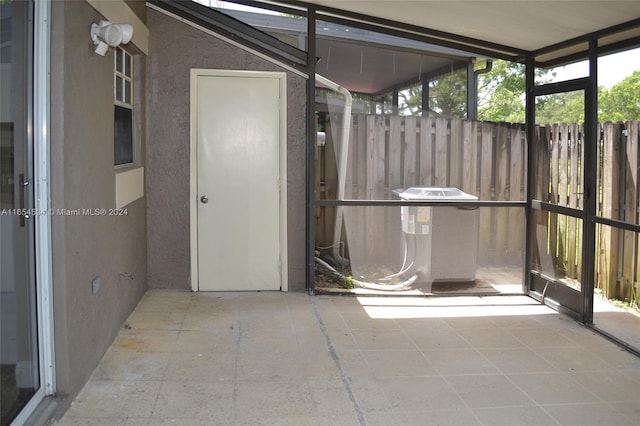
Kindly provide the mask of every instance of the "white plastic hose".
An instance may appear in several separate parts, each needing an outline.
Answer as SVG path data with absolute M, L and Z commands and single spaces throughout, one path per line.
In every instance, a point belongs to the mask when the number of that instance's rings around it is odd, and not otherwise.
M 410 289 L 410 286 L 417 280 L 417 275 L 414 275 L 407 280 L 396 284 L 381 284 L 363 281 L 358 280 L 344 276 L 329 264 L 316 256 L 314 261 L 326 269 L 332 274 L 341 279 L 350 281 L 356 286 L 363 288 L 375 290 L 386 291 L 393 290 L 397 291 Z
M 343 111 L 342 129 L 340 149 L 338 160 L 338 177 L 337 200 L 341 201 L 344 200 L 346 185 L 347 164 L 350 132 L 351 125 L 352 95 L 346 88 L 316 73 L 315 77 L 317 82 L 334 91 L 344 96 L 345 100 Z M 333 247 L 333 255 L 336 260 L 343 264 L 345 263 L 339 251 L 341 237 L 343 214 L 343 206 L 337 206 L 334 226 Z

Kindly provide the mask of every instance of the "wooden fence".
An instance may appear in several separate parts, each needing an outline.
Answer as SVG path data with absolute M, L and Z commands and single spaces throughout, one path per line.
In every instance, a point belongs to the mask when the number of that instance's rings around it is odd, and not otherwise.
M 524 125 L 485 123 L 455 119 L 368 115 L 353 115 L 350 136 L 346 199 L 379 200 L 392 199 L 392 190 L 414 186 L 433 186 L 456 187 L 483 200 L 524 201 L 526 150 Z M 480 208 L 480 218 L 478 258 L 480 265 L 522 265 L 524 238 L 524 208 Z M 358 246 L 363 246 L 368 258 L 385 258 L 389 252 L 376 254 L 383 245 L 396 247 L 399 234 L 391 216 L 397 216 L 395 222 L 399 225 L 399 208 L 370 208 L 368 213 L 357 208 L 348 208 L 354 212 L 359 211 L 357 223 L 349 226 L 376 231 L 358 233 Z M 325 148 L 318 148 L 316 171 L 316 192 L 320 199 L 335 199 L 337 178 L 334 144 L 340 140 L 340 114 L 329 116 L 325 130 L 327 136 Z M 327 246 L 332 243 L 334 210 L 330 208 L 320 208 L 316 229 L 318 245 Z M 348 242 L 353 256 L 355 241 L 352 237 Z
M 345 199 L 382 200 L 394 198 L 391 190 L 421 185 L 456 187 L 482 200 L 524 201 L 526 182 L 526 141 L 524 125 L 518 124 L 478 122 L 455 119 L 368 115 L 353 115 L 351 126 Z M 640 162 L 638 122 L 604 123 L 600 127 L 598 180 L 599 184 L 598 215 L 640 224 L 640 186 L 637 181 Z M 537 127 L 536 134 L 538 146 L 547 148 L 537 150 L 535 197 L 565 207 L 582 208 L 583 128 L 577 124 L 558 124 Z M 637 233 L 598 226 L 595 271 L 598 285 L 607 295 L 625 300 L 637 300 L 636 285 L 640 271 L 640 240 Z M 482 207 L 479 214 L 478 262 L 480 266 L 522 266 L 525 243 L 524 208 Z M 352 256 L 362 257 L 373 263 L 388 261 L 389 252 L 399 253 L 399 209 L 388 207 L 351 207 L 345 209 L 345 228 L 352 233 L 345 236 Z M 538 249 L 551 259 L 556 273 L 580 280 L 582 231 L 580 219 L 551 215 L 537 220 L 546 226 L 547 246 Z M 337 177 L 335 147 L 340 138 L 340 114 L 326 114 L 326 145 L 316 148 L 316 194 L 319 199 L 336 199 Z M 318 246 L 332 245 L 334 223 L 334 208 L 322 207 L 317 209 L 316 240 Z
M 598 174 L 599 189 L 598 208 L 598 216 L 640 225 L 640 185 L 638 173 L 640 166 L 640 122 L 633 121 L 625 123 L 604 123 L 601 127 L 601 137 L 598 146 L 599 161 Z M 636 305 L 640 304 L 638 284 L 640 280 L 640 239 L 637 233 L 598 224 L 596 238 L 596 281 L 598 286 L 608 297 L 630 302 Z

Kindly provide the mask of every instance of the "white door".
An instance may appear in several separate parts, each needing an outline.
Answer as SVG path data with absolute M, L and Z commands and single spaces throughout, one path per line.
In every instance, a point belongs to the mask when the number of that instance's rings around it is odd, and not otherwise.
M 195 74 L 195 83 L 195 125 L 197 152 L 197 191 L 195 203 L 197 212 L 197 257 L 198 291 L 245 290 L 280 290 L 283 286 L 283 276 L 281 268 L 282 236 L 282 217 L 281 188 L 283 133 L 281 110 L 281 87 L 285 82 L 282 73 L 270 76 L 266 73 L 238 73 L 221 72 L 221 75 Z

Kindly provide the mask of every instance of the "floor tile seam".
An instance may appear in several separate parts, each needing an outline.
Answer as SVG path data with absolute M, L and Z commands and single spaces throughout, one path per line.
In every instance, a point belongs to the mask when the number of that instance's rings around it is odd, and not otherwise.
M 514 386 L 530 399 L 534 404 L 544 411 L 549 415 L 557 422 L 558 422 L 558 420 L 551 416 L 552 415 L 542 408 L 542 404 L 540 403 L 531 395 L 524 389 L 516 383 L 511 379 L 510 374 L 504 374 L 505 378 Z M 531 373 L 531 375 L 539 375 L 539 373 Z M 526 373 L 524 374 L 528 374 L 530 373 Z
M 162 379 L 144 380 L 137 380 L 115 379 L 98 379 L 90 378 L 82 389 L 81 392 L 88 386 L 92 384 L 98 384 L 96 383 L 104 384 L 107 382 L 118 383 L 118 382 L 130 384 L 133 383 L 138 383 L 142 382 L 145 383 L 158 382 L 162 382 Z
M 472 342 L 459 332 L 460 329 L 451 327 L 452 334 L 455 335 L 471 346 L 471 348 L 476 349 L 476 351 L 478 351 L 474 344 Z M 465 329 L 461 329 L 464 330 L 470 330 L 467 328 Z
M 130 325 L 129 326 L 126 330 L 130 330 L 151 331 L 175 331 L 179 332 L 182 330 L 181 325 L 179 328 L 163 327 L 141 327 L 133 325 L 134 326 Z
M 420 348 L 420 351 L 427 353 L 445 351 L 466 351 L 477 350 L 475 347 L 471 346 L 453 346 L 449 347 L 443 347 L 433 348 L 435 347 Z
M 142 382 L 146 383 L 151 382 L 161 382 L 165 380 L 162 378 L 153 378 L 131 379 L 115 377 L 109 378 L 98 377 L 98 378 L 91 377 L 86 383 L 105 382 Z
M 584 349 L 577 345 L 547 345 L 531 344 L 524 341 L 522 341 L 524 346 L 535 351 L 539 350 L 560 349 L 573 350 L 578 351 L 582 349 Z
M 609 405 L 606 401 L 598 400 L 600 401 L 586 402 L 565 402 L 539 403 L 538 405 L 541 407 L 552 407 L 575 406 L 586 406 Z M 618 410 L 613 410 L 616 411 Z
M 366 426 L 366 420 L 363 412 L 356 398 L 350 383 L 350 378 L 345 370 L 332 342 L 330 337 L 328 334 L 321 315 L 318 310 L 314 298 L 311 301 L 311 308 L 315 317 L 318 326 L 325 338 L 326 345 L 330 355 L 334 362 L 338 370 L 341 381 L 348 395 L 359 423 L 362 426 Z M 337 312 L 346 328 L 347 325 L 340 311 Z M 350 336 L 354 344 L 357 344 L 350 331 Z
M 149 416 L 98 416 L 78 415 L 80 416 L 75 415 L 71 412 L 64 414 L 63 418 L 75 419 L 82 420 L 112 420 L 116 421 L 127 420 L 146 420 L 151 421 L 153 417 Z
M 139 331 L 170 332 L 179 332 L 179 329 L 174 329 L 170 330 L 166 329 L 146 328 L 129 326 L 129 325 L 125 323 L 120 328 L 116 337 L 131 335 L 136 336 Z
M 597 395 L 589 390 L 586 386 L 584 386 L 569 376 L 570 375 L 562 371 L 558 372 L 542 373 L 536 372 L 532 373 L 512 374 L 505 374 L 506 378 L 515 386 L 522 392 L 524 393 L 538 405 L 540 406 L 545 405 L 537 401 L 530 395 L 520 386 L 512 380 L 510 376 L 522 376 L 526 375 L 531 376 L 540 376 L 541 374 L 558 376 L 558 373 L 564 373 L 571 382 L 573 382 L 573 385 L 584 391 L 588 394 L 592 396 L 601 403 L 605 401 Z
M 157 388 L 155 396 L 153 400 L 149 416 L 143 416 L 149 419 L 150 422 L 156 409 L 157 404 L 161 393 L 162 388 L 164 384 L 164 380 L 158 380 L 159 384 Z
M 446 376 L 442 375 L 441 374 L 441 379 L 446 383 L 449 388 L 457 397 L 463 403 L 467 410 L 474 418 L 479 424 L 483 424 L 482 422 L 471 406 L 469 404 L 461 395 L 447 378 Z
M 640 398 L 633 399 L 629 400 L 617 400 L 613 401 L 606 399 L 598 394 L 590 390 L 590 387 L 585 386 L 578 382 L 574 379 L 570 377 L 570 379 L 577 383 L 580 386 L 587 392 L 592 395 L 599 401 L 605 403 L 627 402 L 635 402 L 640 403 Z
M 472 345 L 471 348 L 465 349 L 461 349 L 467 351 L 474 351 L 482 358 L 492 367 L 496 370 L 497 373 L 476 373 L 482 375 L 503 374 L 499 368 L 487 357 L 477 348 Z M 427 354 L 423 354 L 432 364 L 436 370 L 442 375 L 446 374 L 439 370 L 437 366 L 433 364 L 433 363 L 429 358 Z M 444 349 L 449 351 L 453 350 L 460 351 L 455 349 Z M 476 375 L 473 373 L 468 373 L 471 375 Z
M 527 346 L 528 349 L 532 350 L 535 354 L 553 365 L 555 365 L 553 361 L 553 357 L 550 356 L 548 352 L 551 350 L 570 350 L 573 348 L 557 347 L 533 347 Z
M 228 326 L 223 328 L 207 329 L 195 329 L 183 328 L 179 330 L 179 334 L 184 333 L 198 333 L 210 335 L 223 337 L 227 336 L 234 335 L 235 325 L 234 323 L 232 328 Z
M 289 379 L 274 379 L 270 377 L 261 379 L 262 378 L 238 378 L 234 381 L 239 384 L 247 384 L 256 383 L 263 384 L 267 383 L 284 384 L 294 384 L 300 382 L 300 378 L 296 376 Z M 309 386 L 309 389 L 313 388 L 311 382 L 321 382 L 325 381 L 328 382 L 342 380 L 339 378 L 327 378 L 325 379 L 309 378 L 305 380 L 305 384 Z
M 151 349 L 147 350 L 141 349 L 120 349 L 112 348 L 111 353 L 120 355 L 123 354 L 128 354 L 132 356 L 136 356 L 140 359 L 146 358 L 151 355 L 163 356 L 167 356 L 169 354 L 173 353 L 175 348 L 158 350 L 159 349 Z
M 624 373 L 626 369 L 621 369 L 613 367 L 607 368 L 580 368 L 572 367 L 570 374 L 585 373 Z M 638 382 L 639 379 L 631 378 L 631 380 Z
M 395 353 L 408 352 L 408 353 L 415 352 L 422 352 L 422 350 L 417 346 L 416 345 L 416 349 L 408 349 L 404 348 L 396 349 L 360 349 L 364 352 L 391 352 Z
M 296 341 L 297 351 L 297 355 L 301 355 L 302 350 L 303 346 L 302 346 L 300 341 L 300 337 L 297 330 L 296 331 L 294 316 L 293 316 L 288 297 L 283 297 L 284 299 L 288 315 L 288 321 L 290 329 L 294 336 Z
M 537 407 L 543 412 L 550 418 L 560 426 L 563 426 L 562 422 L 558 419 L 541 404 L 537 404 Z
M 444 373 L 440 375 L 443 377 L 475 377 L 498 376 L 505 376 L 508 374 L 498 371 L 494 372 L 490 372 L 468 373 Z
M 635 400 L 637 401 L 616 401 L 606 402 L 606 404 L 610 409 L 631 422 L 630 424 L 636 424 L 638 423 L 638 419 L 626 414 L 625 413 L 620 411 L 613 406 L 613 404 L 620 403 L 632 402 L 633 403 L 639 404 L 640 402 L 640 401 Z
M 323 413 L 320 412 L 320 405 L 314 394 L 314 388 L 311 383 L 313 381 L 315 382 L 319 380 L 313 380 L 308 374 L 304 374 L 304 381 L 311 397 L 315 416 L 322 416 Z M 304 347 L 300 341 L 300 338 L 304 331 L 300 331 L 296 329 L 294 319 L 291 313 L 291 309 L 287 299 L 287 307 L 290 318 L 290 322 L 292 326 L 298 349 L 297 356 L 304 358 L 307 354 L 303 353 Z M 321 327 L 321 333 L 324 338 L 324 347 L 327 348 L 327 341 L 328 337 L 326 333 L 323 332 Z M 308 309 L 312 310 L 314 308 L 312 300 L 310 299 L 306 301 L 309 303 Z M 291 381 L 296 384 L 301 380 L 297 378 Z M 344 383 L 341 376 L 339 380 L 344 389 Z M 314 326 L 318 327 L 318 321 L 316 317 Z M 290 383 L 289 381 L 278 382 L 285 384 Z M 331 356 L 331 348 L 328 348 L 329 355 Z M 250 384 L 253 380 L 243 381 Z M 238 379 L 238 382 L 243 382 L 241 379 Z M 270 379 L 269 383 L 274 383 Z M 349 414 L 353 414 L 352 410 Z
M 221 328 L 213 330 L 214 329 L 200 328 L 182 328 L 178 331 L 191 332 L 198 332 L 205 333 L 213 335 L 223 336 L 226 334 L 225 333 L 233 335 L 233 331 L 225 331 L 227 330 Z
M 139 310 L 134 310 L 134 312 L 143 313 L 143 314 L 147 313 L 160 314 L 166 314 L 167 312 L 170 308 L 166 307 L 162 308 L 154 309 L 143 308 Z M 179 311 L 177 310 L 173 310 L 172 308 L 171 312 L 178 313 Z M 186 309 L 184 311 L 186 314 Z M 134 308 L 137 309 L 139 308 Z
M 113 352 L 124 353 L 130 353 L 151 354 L 165 354 L 172 353 L 174 352 L 173 348 L 172 350 L 161 350 L 163 351 L 155 350 L 136 350 L 120 349 L 116 349 L 114 348 Z
M 467 342 L 475 349 L 480 350 L 489 349 L 504 350 L 519 349 L 526 348 L 524 345 L 520 346 L 504 346 L 496 345 L 484 346 L 477 344 L 472 343 L 471 341 Z
M 554 371 L 559 371 L 559 368 L 557 367 L 537 353 L 530 348 L 526 347 L 513 347 L 509 348 L 477 348 L 485 357 L 489 356 L 483 352 L 487 351 L 491 351 L 495 350 L 500 351 L 501 355 L 507 352 L 517 351 L 521 351 L 525 350 L 531 352 L 535 356 L 539 357 L 543 361 L 548 364 L 549 367 L 554 369 Z M 498 369 L 506 374 L 510 372 L 505 371 Z M 532 354 L 526 354 L 528 358 Z M 527 371 L 522 372 L 526 373 Z
M 619 372 L 624 371 L 613 367 L 605 368 L 596 368 L 586 367 L 582 368 L 577 366 L 569 366 L 571 367 L 557 365 L 542 355 L 538 353 L 535 354 L 546 362 L 553 367 L 557 371 L 542 371 L 545 373 L 563 373 L 567 374 L 586 373 L 604 373 Z M 531 372 L 523 371 L 522 374 L 526 374 Z M 535 372 L 536 374 L 541 372 Z
M 419 351 L 421 355 L 429 365 L 433 367 L 435 370 L 435 366 L 433 366 L 433 364 L 426 356 L 422 351 L 413 338 L 408 334 L 406 330 L 402 327 L 398 323 L 396 319 L 393 320 L 396 325 L 402 332 L 405 336 L 413 345 L 417 351 Z
M 486 407 L 470 408 L 475 416 L 475 410 L 480 409 L 488 408 L 495 409 L 500 409 L 524 407 L 536 407 L 540 409 L 548 415 L 552 419 L 560 425 L 562 424 L 546 410 L 527 392 L 515 383 L 509 378 L 507 374 L 502 373 L 498 375 L 504 376 L 506 380 L 518 389 L 524 395 L 531 401 L 531 404 L 523 405 L 499 406 Z M 476 415 L 476 417 L 481 424 L 485 424 L 479 420 Z
M 439 373 L 436 372 L 432 374 L 425 374 L 397 375 L 377 375 L 373 372 L 373 377 L 377 380 L 401 379 L 422 378 L 428 378 L 441 377 L 443 376 Z
M 540 348 L 569 348 L 576 349 L 581 347 L 569 339 L 571 344 L 555 344 L 547 345 L 533 344 L 529 342 L 519 334 L 515 333 L 512 333 L 513 337 L 517 340 L 522 343 L 524 347 L 527 347 L 531 349 Z M 543 331 L 554 331 L 553 327 Z

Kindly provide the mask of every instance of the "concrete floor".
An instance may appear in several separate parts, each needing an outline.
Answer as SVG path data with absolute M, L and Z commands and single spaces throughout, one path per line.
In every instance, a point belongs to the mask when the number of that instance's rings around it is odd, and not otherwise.
M 576 323 L 524 296 L 450 297 L 446 298 L 310 296 L 300 293 L 196 293 L 149 291 L 129 318 L 91 378 L 62 420 L 60 425 L 532 425 L 640 425 L 640 359 Z

